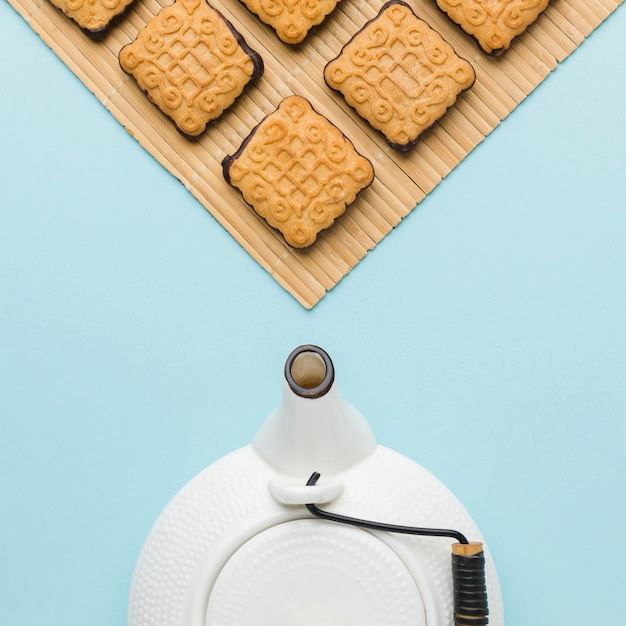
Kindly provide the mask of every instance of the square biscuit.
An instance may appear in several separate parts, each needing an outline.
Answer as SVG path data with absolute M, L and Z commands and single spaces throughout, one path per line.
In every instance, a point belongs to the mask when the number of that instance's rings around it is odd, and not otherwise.
M 324 70 L 325 81 L 331 88 L 340 92 L 351 107 L 374 128 L 381 132 L 389 145 L 397 151 L 407 152 L 417 145 L 419 136 L 436 122 L 456 101 L 459 94 L 475 83 L 475 72 L 471 64 L 457 55 L 451 46 L 425 22 L 417 17 L 408 5 L 400 0 L 393 0 L 383 6 L 377 16 L 368 22 L 342 49 L 339 55 L 328 63 Z
M 314 243 L 320 231 L 330 227 L 355 199 L 358 193 L 373 181 L 374 171 L 370 161 L 358 153 L 349 139 L 327 119 L 315 111 L 307 100 L 299 96 L 291 96 L 284 99 L 276 110 L 265 117 L 244 141 L 236 153 L 225 158 L 222 165 L 225 180 L 240 191 L 248 204 L 274 228 L 280 231 L 288 244 L 295 248 L 305 248 Z
M 296 44 L 302 42 L 306 37 L 311 28 L 322 23 L 326 16 L 330 14 L 338 4 L 339 0 L 240 0 L 250 11 L 258 16 L 260 20 L 273 28 L 281 41 L 288 44 Z
M 524 32 L 539 16 L 548 6 L 549 0 L 491 0 L 487 3 L 480 0 L 437 0 L 437 5 L 453 21 L 459 25 L 465 32 L 474 37 L 485 53 L 498 57 L 509 49 L 513 39 Z
M 139 33 L 135 41 L 123 47 L 119 54 L 120 65 L 125 72 L 133 76 L 139 86 L 162 112 L 171 118 L 180 132 L 188 137 L 197 137 L 205 130 L 208 123 L 218 118 L 241 94 L 248 83 L 262 75 L 264 67 L 261 57 L 249 47 L 230 22 L 204 0 L 177 0 L 173 4 L 162 9 Z
M 119 17 L 134 0 L 50 0 L 53 5 L 60 10 L 68 17 L 76 22 L 87 34 L 94 35 L 98 35 L 106 31 L 115 19 Z

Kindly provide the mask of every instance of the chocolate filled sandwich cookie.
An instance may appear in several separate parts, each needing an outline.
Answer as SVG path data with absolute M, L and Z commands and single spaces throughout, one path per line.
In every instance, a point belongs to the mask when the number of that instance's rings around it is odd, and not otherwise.
M 208 123 L 218 118 L 241 95 L 248 84 L 263 74 L 264 66 L 261 56 L 251 49 L 230 22 L 204 0 L 177 0 L 173 5 L 163 8 L 139 33 L 135 41 L 122 48 L 119 55 L 120 64 L 123 70 L 134 77 L 137 83 L 147 96 L 163 113 L 171 118 L 180 132 L 188 137 L 197 137 L 204 132 Z
M 374 128 L 381 132 L 389 145 L 397 151 L 407 152 L 414 148 L 421 134 L 433 125 L 456 101 L 459 94 L 472 86 L 475 81 L 475 73 L 471 64 L 457 55 L 451 46 L 424 21 L 418 18 L 407 4 L 399 0 L 393 0 L 384 5 L 378 15 L 364 26 L 343 48 L 338 56 L 327 64 L 324 71 L 325 82 L 333 89 L 341 93 L 349 105 Z

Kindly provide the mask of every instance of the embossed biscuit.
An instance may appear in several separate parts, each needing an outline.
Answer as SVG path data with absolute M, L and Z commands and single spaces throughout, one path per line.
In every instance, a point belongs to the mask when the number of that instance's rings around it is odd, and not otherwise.
M 307 100 L 299 96 L 291 96 L 284 99 L 276 110 L 265 118 L 244 141 L 236 153 L 223 160 L 223 173 L 227 182 L 240 190 L 245 200 L 273 227 L 280 230 L 288 244 L 296 248 L 304 248 L 312 244 L 320 231 L 331 226 L 336 218 L 344 213 L 347 206 L 355 200 L 357 194 L 371 183 L 374 177 L 373 167 L 369 160 L 358 153 L 351 142 L 332 123 L 315 111 Z
M 471 64 L 457 55 L 449 44 L 425 22 L 417 17 L 405 2 L 393 0 L 384 5 L 377 16 L 366 24 L 343 48 L 339 55 L 325 66 L 324 75 L 327 84 L 342 94 L 349 105 L 373 127 L 381 132 L 390 146 L 401 152 L 409 152 L 417 143 L 419 136 L 441 117 L 456 101 L 458 94 L 472 86 L 475 80 L 475 73 Z
M 241 0 L 251 12 L 255 13 L 263 22 L 273 27 L 281 41 L 290 44 L 297 44 L 304 40 L 311 28 L 318 25 L 333 11 L 339 0 Z
M 462 27 L 464 31 L 473 36 L 486 53 L 495 56 L 501 55 L 509 49 L 513 39 L 525 31 L 548 6 L 549 0 L 491 0 L 487 2 L 480 0 L 437 0 L 437 4 L 451 19 Z
M 97 35 L 107 30 L 115 18 L 121 15 L 125 10 L 134 0 L 50 0 L 53 5 L 59 9 L 68 17 L 72 19 L 86 32 L 91 35 Z
M 224 17 L 204 0 L 177 0 L 173 5 L 163 8 L 139 33 L 135 41 L 123 47 L 118 57 L 123 70 L 134 77 L 139 86 L 160 109 L 173 120 L 180 132 L 191 137 L 197 137 L 204 131 L 208 123 L 221 115 L 243 91 L 248 83 L 262 75 L 264 67 L 261 57 L 247 45 L 244 39 Z

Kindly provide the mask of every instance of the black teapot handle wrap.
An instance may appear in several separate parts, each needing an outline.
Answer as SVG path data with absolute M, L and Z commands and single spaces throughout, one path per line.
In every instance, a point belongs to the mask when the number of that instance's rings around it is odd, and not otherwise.
M 487 625 L 489 621 L 488 617 L 489 613 L 485 572 L 485 559 L 482 542 L 471 542 L 466 544 L 460 543 L 452 543 L 452 571 L 454 602 L 454 626 L 482 626 Z

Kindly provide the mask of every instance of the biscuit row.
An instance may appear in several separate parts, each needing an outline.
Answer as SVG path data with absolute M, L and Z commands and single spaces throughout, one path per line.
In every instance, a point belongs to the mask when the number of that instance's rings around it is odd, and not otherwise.
M 437 7 L 468 34 L 472 36 L 487 54 L 498 56 L 507 51 L 513 39 L 525 31 L 547 7 L 549 0 L 492 0 L 488 2 L 481 0 L 436 0 Z M 312 28 L 319 25 L 335 8 L 340 0 L 239 0 L 263 22 L 273 28 L 280 40 L 288 44 L 298 44 L 304 40 Z M 101 35 L 122 15 L 134 0 L 50 0 L 52 4 L 76 22 L 84 31 L 93 36 Z
M 224 177 L 271 227 L 278 229 L 291 247 L 304 248 L 312 244 L 321 230 L 328 228 L 375 178 L 372 163 L 357 152 L 352 143 L 329 120 L 318 114 L 304 98 L 295 95 L 287 98 L 251 132 L 234 155 L 226 157 L 222 165 Z M 358 32 L 324 68 L 324 81 L 399 153 L 413 150 L 421 135 L 453 106 L 459 94 L 474 85 L 475 73 L 471 64 L 457 55 L 450 45 L 402 0 L 391 0 Z M 151 102 L 173 121 L 179 132 L 190 138 L 198 137 L 265 71 L 262 57 L 246 43 L 245 39 L 225 17 L 204 0 L 176 0 L 151 19 L 132 42 L 121 49 L 118 59 L 123 70 L 132 76 Z M 261 20 L 273 26 L 284 43 L 298 43 L 335 8 L 337 0 L 242 0 Z M 123 13 L 132 0 L 50 0 L 91 34 L 102 33 Z M 526 15 L 522 9 L 497 14 L 519 30 L 519 15 Z M 499 53 L 509 47 L 491 33 L 491 52 Z M 456 9 L 474 0 L 445 0 Z M 474 22 L 484 26 L 483 14 L 474 13 Z M 107 10 L 97 20 L 95 14 L 100 3 Z M 501 4 L 522 5 L 518 0 L 500 0 Z M 526 0 L 525 7 L 541 5 L 534 0 Z

